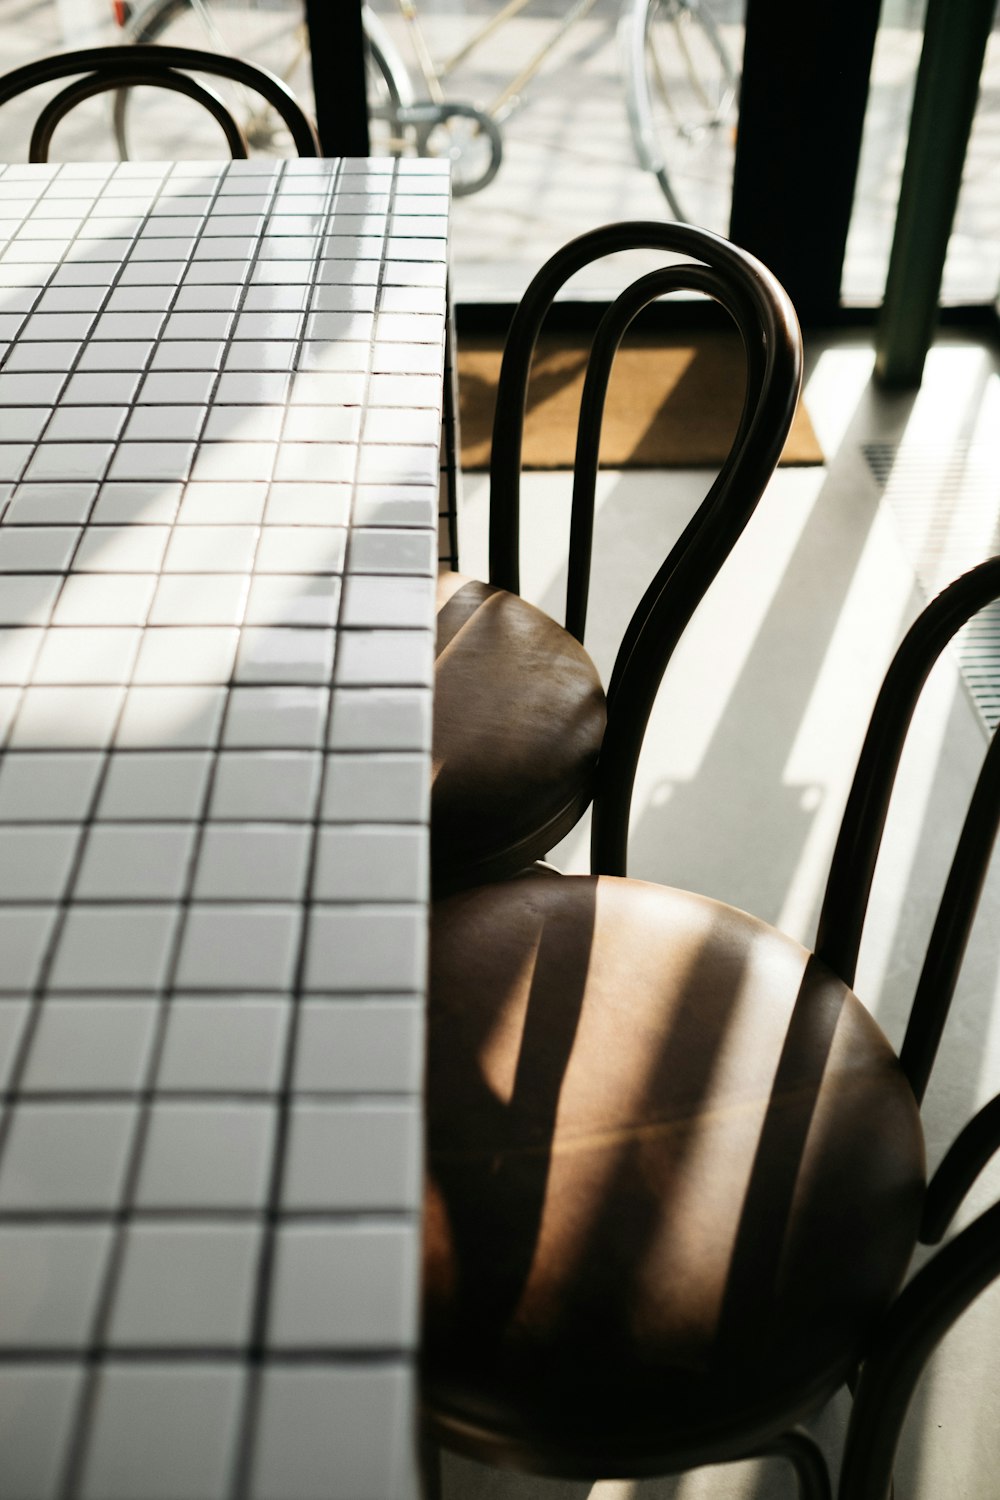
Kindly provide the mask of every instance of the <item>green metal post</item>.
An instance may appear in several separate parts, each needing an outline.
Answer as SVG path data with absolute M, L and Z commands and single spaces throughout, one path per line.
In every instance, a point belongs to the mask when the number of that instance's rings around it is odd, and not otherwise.
M 992 25 L 996 0 L 928 0 L 924 34 L 884 300 L 876 337 L 876 375 L 882 386 L 911 389 L 920 385 L 925 358 L 933 337 L 946 254 L 960 189 L 963 166 L 974 115 L 986 46 Z

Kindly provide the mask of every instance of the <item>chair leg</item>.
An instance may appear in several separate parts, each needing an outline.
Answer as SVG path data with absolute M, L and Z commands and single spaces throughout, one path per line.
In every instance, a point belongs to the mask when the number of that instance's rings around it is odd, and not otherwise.
M 422 1500 L 443 1500 L 441 1449 L 426 1436 L 421 1436 L 419 1452 Z
M 760 1456 L 771 1455 L 786 1458 L 795 1471 L 801 1500 L 832 1500 L 832 1490 L 827 1466 L 821 1451 L 813 1438 L 801 1428 L 795 1428 L 775 1439 L 764 1448 L 757 1451 Z

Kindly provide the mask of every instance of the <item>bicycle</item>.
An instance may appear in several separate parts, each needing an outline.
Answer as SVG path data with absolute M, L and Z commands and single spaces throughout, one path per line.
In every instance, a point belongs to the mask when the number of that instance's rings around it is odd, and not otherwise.
M 523 92 L 570 29 L 591 12 L 598 0 L 573 0 L 539 48 L 484 108 L 449 98 L 445 86 L 452 74 L 505 25 L 531 6 L 532 0 L 508 0 L 447 58 L 435 59 L 426 39 L 415 0 L 396 0 L 418 72 L 420 88 L 388 29 L 369 4 L 363 7 L 373 154 L 446 155 L 452 162 L 453 190 L 458 197 L 481 191 L 497 175 L 503 156 L 502 125 L 522 102 Z M 725 123 L 736 101 L 740 78 L 706 0 L 622 0 L 618 25 L 627 116 L 639 164 L 655 176 L 675 218 L 685 217 L 668 173 L 665 137 L 694 141 Z M 297 0 L 145 0 L 137 6 L 114 0 L 116 17 L 128 42 L 169 42 L 240 54 L 272 68 L 297 94 L 309 83 L 308 42 Z M 263 150 L 275 149 L 275 122 L 247 100 L 245 129 L 252 144 Z M 128 157 L 128 94 L 124 90 L 115 101 L 115 129 L 120 155 Z

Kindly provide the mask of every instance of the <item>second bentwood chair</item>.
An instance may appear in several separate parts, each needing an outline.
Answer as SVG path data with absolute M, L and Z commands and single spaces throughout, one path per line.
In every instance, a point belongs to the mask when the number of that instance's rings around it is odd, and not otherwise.
M 431 851 L 437 891 L 513 875 L 543 857 L 575 825 L 595 796 L 594 869 L 624 872 L 624 845 L 613 834 L 617 809 L 629 792 L 628 771 L 667 661 L 702 596 L 743 529 L 777 464 L 795 410 L 801 379 L 801 339 L 793 308 L 776 278 L 752 256 L 709 231 L 678 223 L 627 222 L 598 228 L 565 245 L 534 277 L 515 312 L 505 345 L 498 385 L 490 471 L 490 583 L 446 571 L 439 576 Z M 728 455 L 699 508 L 642 595 L 622 642 L 606 694 L 583 644 L 591 560 L 594 502 L 604 401 L 616 351 L 631 322 L 648 304 L 671 292 L 699 292 L 722 306 L 740 332 L 746 363 L 744 406 Z M 608 308 L 594 336 L 584 383 L 574 469 L 565 628 L 519 597 L 519 490 L 525 405 L 533 352 L 544 319 L 561 287 L 581 268 L 610 254 L 633 249 L 662 251 L 666 265 L 632 283 Z
M 248 143 L 242 127 L 219 95 L 189 74 L 199 74 L 226 78 L 264 98 L 286 124 L 298 156 L 317 157 L 321 152 L 315 128 L 287 86 L 270 71 L 239 59 L 195 49 L 151 44 L 80 49 L 37 59 L 0 76 L 0 105 L 36 87 L 67 77 L 75 78 L 40 110 L 30 139 L 28 161 L 34 163 L 45 163 L 56 126 L 76 105 L 100 93 L 115 92 L 123 99 L 124 91 L 136 86 L 151 86 L 184 94 L 206 109 L 218 121 L 234 159 L 248 157 Z
M 849 1382 L 855 1394 L 840 1476 L 840 1500 L 885 1500 L 906 1407 L 929 1353 L 968 1304 L 1000 1273 L 1000 1203 L 979 1214 L 900 1288 L 917 1244 L 937 1244 L 981 1169 L 1000 1146 L 1000 1095 L 963 1129 L 927 1186 L 919 1108 L 946 1018 L 1000 818 L 1000 736 L 994 735 L 970 803 L 932 932 L 899 1057 L 852 989 L 864 917 L 897 765 L 919 693 L 932 665 L 958 628 L 1000 594 L 1000 557 L 957 580 L 924 610 L 904 638 L 876 702 L 841 826 L 812 953 L 755 917 L 697 894 L 616 878 L 528 876 L 455 894 L 434 906 L 426 1089 L 428 1132 L 422 1356 L 424 1415 L 429 1439 L 490 1463 L 572 1478 L 647 1476 L 764 1454 L 782 1454 L 794 1465 L 803 1497 L 827 1500 L 830 1480 L 819 1447 L 798 1425 Z

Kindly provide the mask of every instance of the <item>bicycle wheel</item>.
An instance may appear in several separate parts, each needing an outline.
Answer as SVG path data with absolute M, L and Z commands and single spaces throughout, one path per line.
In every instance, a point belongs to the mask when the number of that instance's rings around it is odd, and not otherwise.
M 641 165 L 656 175 L 676 217 L 683 217 L 667 172 L 667 142 L 679 138 L 693 144 L 725 122 L 734 108 L 740 79 L 706 0 L 626 0 L 621 21 L 627 107 L 633 139 Z
M 653 97 L 680 135 L 691 140 L 721 124 L 728 116 L 736 97 L 738 78 L 710 9 L 702 0 L 649 0 L 646 22 L 646 59 Z
M 308 113 L 314 112 L 313 87 L 303 0 L 155 0 L 135 13 L 126 32 L 129 43 L 154 42 L 207 49 L 241 57 L 269 68 L 285 82 Z M 366 6 L 367 87 L 372 117 L 372 154 L 398 154 L 406 148 L 416 150 L 415 133 L 397 125 L 400 108 L 412 100 L 412 88 L 401 59 Z M 115 97 L 113 121 L 117 146 L 123 160 L 139 155 L 218 155 L 218 136 L 207 122 L 186 117 L 182 122 L 150 115 L 149 124 L 141 136 L 138 121 L 148 113 L 138 109 L 134 90 L 121 90 Z M 288 153 L 290 142 L 279 116 L 250 91 L 231 85 L 225 96 L 248 139 L 251 151 L 272 156 Z M 173 148 L 177 132 L 181 132 L 180 149 Z
M 314 111 L 306 32 L 301 0 L 154 0 L 134 14 L 125 35 L 130 43 L 156 43 L 203 49 L 240 57 L 268 68 L 287 84 L 308 113 Z M 219 135 L 209 122 L 186 112 L 182 119 L 174 109 L 155 108 L 141 90 L 131 89 L 116 93 L 112 121 L 121 158 L 219 155 Z M 243 129 L 252 150 L 269 155 L 287 154 L 291 144 L 280 118 L 257 96 L 238 85 L 222 85 L 219 89 Z

